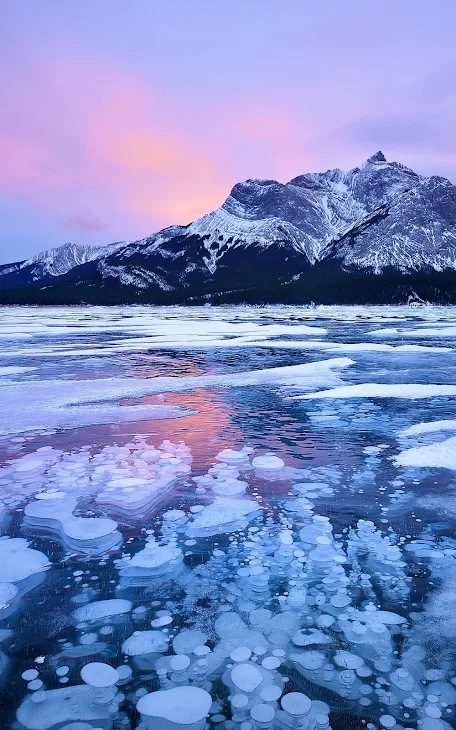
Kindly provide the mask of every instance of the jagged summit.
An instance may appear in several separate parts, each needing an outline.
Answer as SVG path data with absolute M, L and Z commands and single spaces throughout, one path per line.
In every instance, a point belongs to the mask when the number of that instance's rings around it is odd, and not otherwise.
M 378 151 L 367 160 L 367 162 L 371 163 L 380 162 L 387 162 L 386 158 L 382 152 Z
M 71 242 L 67 242 L 61 246 L 45 250 L 22 262 L 21 268 L 23 268 L 37 264 L 41 264 L 43 273 L 47 273 L 53 276 L 59 276 L 67 272 L 76 266 L 112 253 L 121 247 L 125 246 L 125 242 L 120 242 L 109 244 L 106 246 L 93 246 L 77 244 Z
M 248 291 L 250 300 L 280 299 L 280 292 L 293 291 L 298 301 L 343 299 L 357 301 L 351 282 L 367 276 L 367 302 L 377 288 L 381 302 L 391 296 L 382 284 L 373 283 L 378 276 L 399 277 L 402 289 L 408 281 L 418 288 L 411 275 L 434 281 L 456 276 L 456 187 L 442 177 L 423 177 L 398 162 L 389 162 L 379 150 L 359 166 L 347 171 L 336 169 L 300 175 L 286 183 L 265 179 L 250 179 L 236 184 L 222 206 L 186 226 L 171 226 L 145 239 L 131 243 L 120 243 L 107 247 L 82 247 L 71 244 L 44 252 L 26 261 L 0 267 L 0 289 L 23 289 L 26 301 L 32 286 L 48 291 L 65 286 L 61 299 L 84 292 L 83 300 L 126 299 L 135 301 L 138 296 L 151 301 L 193 301 L 197 298 L 219 296 L 242 297 Z M 428 298 L 439 298 L 440 288 L 433 282 Z M 456 277 L 452 285 L 445 284 L 456 301 Z

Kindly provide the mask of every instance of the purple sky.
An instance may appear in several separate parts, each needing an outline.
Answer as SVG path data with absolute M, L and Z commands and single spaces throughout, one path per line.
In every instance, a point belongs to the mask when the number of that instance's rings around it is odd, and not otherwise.
M 264 0 L 136 0 L 127 3 L 120 0 L 4 0 L 0 12 L 0 48 L 2 73 L 0 79 L 0 262 L 18 260 L 66 241 L 95 244 L 143 237 L 171 223 L 187 223 L 221 204 L 235 182 L 254 176 L 287 180 L 299 174 L 333 167 L 352 168 L 378 150 L 424 174 L 441 174 L 456 182 L 455 134 L 456 122 L 456 0 L 380 0 L 321 0 L 317 2 Z

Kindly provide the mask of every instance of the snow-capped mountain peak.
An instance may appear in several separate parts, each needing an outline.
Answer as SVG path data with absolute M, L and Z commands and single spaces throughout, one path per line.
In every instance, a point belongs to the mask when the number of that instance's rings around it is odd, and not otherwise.
M 326 255 L 329 246 L 343 236 L 354 226 L 382 205 L 390 203 L 399 194 L 416 185 L 420 178 L 413 171 L 398 163 L 388 162 L 382 152 L 378 151 L 360 166 L 346 172 L 336 168 L 322 173 L 309 173 L 299 176 L 284 184 L 274 180 L 250 179 L 235 185 L 229 196 L 220 208 L 204 216 L 187 227 L 187 235 L 197 235 L 204 239 L 204 246 L 207 252 L 205 262 L 210 272 L 214 271 L 219 260 L 233 247 L 254 245 L 264 249 L 272 245 L 287 245 L 306 256 L 310 263 L 314 263 Z
M 106 246 L 91 246 L 72 243 L 68 242 L 60 246 L 45 250 L 22 262 L 21 268 L 25 268 L 29 266 L 39 265 L 41 270 L 42 275 L 47 274 L 51 276 L 59 276 L 66 273 L 76 266 L 92 261 L 111 254 L 127 244 L 124 242 L 113 243 Z
M 376 153 L 367 159 L 367 162 L 373 164 L 377 162 L 382 162 L 386 163 L 387 161 L 382 151 L 377 151 Z

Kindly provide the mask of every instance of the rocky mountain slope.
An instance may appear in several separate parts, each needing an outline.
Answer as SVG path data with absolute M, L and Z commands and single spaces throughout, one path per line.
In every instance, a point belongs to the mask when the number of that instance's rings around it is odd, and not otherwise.
M 61 246 L 45 250 L 26 260 L 0 267 L 1 286 L 7 288 L 18 285 L 18 281 L 22 286 L 35 284 L 39 285 L 51 277 L 58 277 L 85 263 L 96 260 L 113 253 L 126 244 L 124 243 L 114 243 L 107 246 L 85 246 L 67 242 Z
M 358 167 L 346 172 L 337 169 L 302 175 L 285 184 L 270 180 L 249 180 L 235 185 L 224 205 L 187 226 L 173 226 L 140 241 L 93 248 L 65 244 L 26 261 L 0 267 L 0 294 L 2 302 L 147 302 L 158 303 L 291 301 L 296 302 L 400 302 L 412 299 L 456 303 L 456 187 L 443 177 L 423 177 L 397 162 L 388 162 L 380 151 Z

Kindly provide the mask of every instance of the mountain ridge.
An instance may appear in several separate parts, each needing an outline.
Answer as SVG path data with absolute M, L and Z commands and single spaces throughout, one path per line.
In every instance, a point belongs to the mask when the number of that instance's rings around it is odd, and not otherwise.
M 221 207 L 184 226 L 171 226 L 139 241 L 114 243 L 106 247 L 83 247 L 72 244 L 43 252 L 29 259 L 0 267 L 0 302 L 30 303 L 55 300 L 60 303 L 89 302 L 142 301 L 174 303 L 254 299 L 257 292 L 259 302 L 285 300 L 293 293 L 293 300 L 305 302 L 340 297 L 356 302 L 369 301 L 369 288 L 375 303 L 404 297 L 456 303 L 456 187 L 443 177 L 422 176 L 398 162 L 388 162 L 382 152 L 377 152 L 359 166 L 347 171 L 336 169 L 300 175 L 287 182 L 251 179 L 236 184 Z M 361 280 L 368 291 L 359 290 Z

